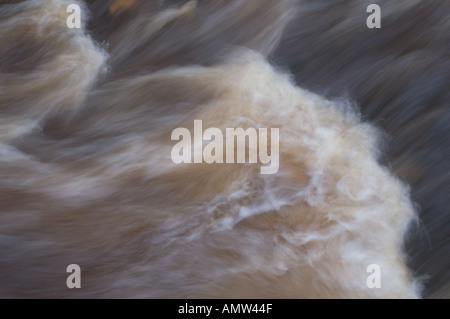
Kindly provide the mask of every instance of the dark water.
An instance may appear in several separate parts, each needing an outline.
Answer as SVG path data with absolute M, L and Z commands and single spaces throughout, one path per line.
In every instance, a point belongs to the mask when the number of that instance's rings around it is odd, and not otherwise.
M 115 1 L 30 0 L 0 2 L 0 297 L 220 297 L 343 298 L 376 297 L 404 298 L 419 297 L 449 298 L 449 171 L 450 3 L 446 1 L 377 1 L 382 10 L 382 29 L 367 29 L 366 22 L 368 1 L 339 0 Z M 205 127 L 280 127 L 280 170 L 274 175 L 259 175 L 259 165 L 227 164 L 175 165 L 171 159 L 171 131 L 178 127 L 192 128 L 194 120 L 202 120 Z M 82 290 L 69 290 L 66 286 L 66 266 L 78 263 L 82 270 Z M 82 5 L 82 30 L 66 28 L 67 7 L 71 2 Z M 367 289 L 368 264 L 380 264 L 382 289 Z

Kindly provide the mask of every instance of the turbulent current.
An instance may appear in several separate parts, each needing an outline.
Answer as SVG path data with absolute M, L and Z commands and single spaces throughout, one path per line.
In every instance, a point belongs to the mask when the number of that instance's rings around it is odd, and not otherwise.
M 382 9 L 382 29 L 368 29 L 366 8 L 372 1 L 248 0 L 208 1 L 75 1 L 55 0 L 0 1 L 0 297 L 211 298 L 387 298 L 448 297 L 448 157 L 450 9 L 449 1 L 378 1 Z M 202 120 L 204 128 L 279 128 L 279 170 L 273 175 L 260 174 L 261 164 L 175 163 L 171 157 L 173 130 L 181 126 L 192 131 L 195 120 Z M 80 265 L 82 289 L 68 290 L 66 267 L 71 264 Z M 66 24 L 68 4 L 81 6 L 82 28 L 69 28 Z M 380 288 L 368 287 L 368 265 L 380 267 Z

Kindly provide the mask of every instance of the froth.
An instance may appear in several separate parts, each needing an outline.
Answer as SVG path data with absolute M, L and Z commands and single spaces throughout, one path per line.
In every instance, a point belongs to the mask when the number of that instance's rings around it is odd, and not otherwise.
M 417 297 L 416 285 L 405 264 L 402 247 L 404 233 L 415 214 L 406 187 L 378 162 L 378 130 L 362 121 L 349 103 L 331 101 L 296 86 L 290 75 L 273 68 L 266 57 L 280 39 L 285 23 L 255 33 L 262 38 L 269 33 L 269 40 L 247 45 L 262 52 L 240 46 L 227 48 L 227 54 L 204 66 L 183 63 L 166 69 L 165 62 L 146 74 L 131 74 L 122 70 L 118 63 L 130 64 L 136 47 L 118 46 L 124 32 L 111 37 L 110 61 L 113 72 L 99 77 L 107 63 L 107 54 L 82 30 L 67 30 L 61 22 L 66 1 L 46 1 L 0 7 L 0 12 L 8 17 L 0 22 L 1 58 L 12 59 L 9 49 L 22 41 L 24 54 L 13 67 L 1 73 L 2 92 L 0 103 L 3 114 L 0 123 L 0 171 L 4 177 L 0 181 L 0 232 L 5 234 L 2 272 L 8 274 L 37 267 L 36 277 L 11 277 L 2 283 L 1 294 L 5 296 L 65 296 L 68 292 L 55 274 L 68 264 L 80 263 L 86 270 L 80 295 L 111 297 L 270 297 L 283 298 L 312 297 Z M 209 127 L 280 127 L 280 168 L 278 174 L 261 176 L 257 167 L 246 164 L 218 165 L 176 165 L 170 160 L 171 132 L 177 127 L 190 127 L 196 118 Z M 152 17 L 149 26 L 152 36 L 169 23 L 195 12 L 194 2 L 190 2 L 178 10 L 173 9 Z M 382 267 L 382 289 L 368 289 L 366 267 L 374 262 Z M 246 3 L 240 22 L 257 9 Z M 134 38 L 136 46 L 144 46 L 150 35 Z M 288 18 L 288 0 L 276 6 Z M 145 67 L 148 58 L 134 61 Z

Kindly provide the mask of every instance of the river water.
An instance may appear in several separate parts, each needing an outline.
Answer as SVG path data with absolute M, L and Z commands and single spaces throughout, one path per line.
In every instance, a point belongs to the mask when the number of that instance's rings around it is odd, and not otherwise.
M 332 0 L 123 1 L 1 0 L 0 13 L 0 297 L 209 298 L 449 298 L 449 205 L 450 1 L 378 1 L 382 11 L 382 29 L 368 29 L 366 24 L 368 0 Z M 204 128 L 279 128 L 279 171 L 273 175 L 260 174 L 260 164 L 175 164 L 171 158 L 171 132 L 180 126 L 193 131 L 194 120 L 202 120 Z M 71 264 L 80 265 L 82 288 L 71 290 L 66 287 L 66 267 Z M 66 24 L 68 4 L 81 5 L 82 29 L 69 29 Z M 381 268 L 381 288 L 367 288 L 368 266 L 376 263 Z

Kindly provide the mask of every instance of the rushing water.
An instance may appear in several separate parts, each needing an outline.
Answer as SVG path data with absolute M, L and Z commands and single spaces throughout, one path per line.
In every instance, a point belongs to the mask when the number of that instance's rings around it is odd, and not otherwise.
M 129 1 L 0 0 L 0 297 L 191 297 L 251 297 L 302 298 L 331 297 L 449 297 L 448 193 L 449 171 L 450 1 L 378 1 L 382 9 L 382 29 L 368 29 L 366 7 L 372 0 L 323 0 Z M 178 127 L 193 129 L 194 120 L 203 120 L 203 126 L 223 129 L 236 127 L 279 128 L 280 165 L 276 175 L 260 175 L 260 164 L 173 164 L 171 132 Z M 68 4 L 81 4 L 83 28 L 70 30 L 66 24 Z M 66 286 L 68 264 L 79 264 L 82 270 L 82 289 L 69 290 Z M 381 266 L 381 289 L 369 289 L 366 284 L 368 264 Z

